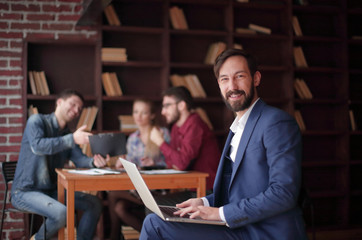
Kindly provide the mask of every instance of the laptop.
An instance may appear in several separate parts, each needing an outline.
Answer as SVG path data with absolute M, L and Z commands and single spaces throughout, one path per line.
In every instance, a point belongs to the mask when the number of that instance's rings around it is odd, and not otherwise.
M 120 158 L 122 164 L 131 180 L 139 195 L 146 207 L 156 214 L 165 221 L 176 222 L 182 222 L 203 224 L 226 225 L 226 223 L 222 221 L 206 220 L 200 218 L 192 219 L 189 218 L 189 214 L 182 217 L 178 215 L 174 215 L 173 212 L 177 211 L 179 208 L 172 206 L 168 206 L 158 205 L 143 179 L 136 165 L 124 159 Z

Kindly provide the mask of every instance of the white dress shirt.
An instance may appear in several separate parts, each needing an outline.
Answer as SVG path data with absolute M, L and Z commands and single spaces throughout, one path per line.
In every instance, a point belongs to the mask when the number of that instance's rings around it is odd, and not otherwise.
M 231 126 L 230 125 L 230 129 L 234 134 L 233 138 L 231 139 L 230 146 L 231 144 L 230 152 L 230 156 L 231 160 L 235 163 L 236 156 L 239 144 L 247 121 L 249 117 L 252 110 L 259 98 L 258 98 L 244 114 L 239 120 L 238 117 L 235 118 Z M 226 222 L 224 213 L 223 208 L 224 207 L 220 207 L 219 210 L 219 214 L 222 221 Z M 203 200 L 204 206 L 210 206 L 208 201 L 207 199 L 203 197 L 202 200 Z

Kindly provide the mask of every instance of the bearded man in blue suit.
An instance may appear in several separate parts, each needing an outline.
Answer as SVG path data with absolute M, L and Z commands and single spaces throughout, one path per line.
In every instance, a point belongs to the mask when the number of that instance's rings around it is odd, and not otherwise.
M 279 109 L 269 106 L 258 97 L 257 88 L 261 82 L 261 74 L 258 70 L 255 58 L 242 50 L 230 49 L 221 53 L 215 61 L 214 70 L 221 93 L 227 106 L 236 113 L 236 118 L 232 124 L 221 158 L 214 184 L 214 193 L 203 198 L 194 198 L 176 205 L 182 209 L 176 213 L 182 215 L 191 212 L 191 218 L 199 218 L 213 220 L 221 220 L 226 222 L 226 226 L 221 226 L 198 224 L 165 222 L 155 214 L 151 214 L 145 219 L 141 233 L 140 239 L 206 239 L 279 240 L 288 240 L 307 239 L 302 213 L 297 203 L 301 182 L 301 135 L 296 121 L 287 113 Z

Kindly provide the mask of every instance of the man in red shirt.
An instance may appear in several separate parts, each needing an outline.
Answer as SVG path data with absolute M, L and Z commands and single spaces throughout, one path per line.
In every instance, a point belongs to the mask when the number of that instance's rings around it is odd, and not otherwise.
M 149 138 L 159 146 L 165 158 L 168 167 L 181 170 L 192 170 L 209 173 L 208 174 L 206 190 L 212 190 L 213 184 L 215 178 L 216 172 L 220 158 L 220 152 L 217 140 L 212 131 L 208 126 L 193 109 L 194 107 L 193 99 L 189 91 L 184 87 L 171 87 L 163 93 L 162 115 L 165 117 L 168 124 L 173 124 L 171 131 L 171 140 L 169 144 L 164 141 L 162 132 L 158 128 L 153 128 Z

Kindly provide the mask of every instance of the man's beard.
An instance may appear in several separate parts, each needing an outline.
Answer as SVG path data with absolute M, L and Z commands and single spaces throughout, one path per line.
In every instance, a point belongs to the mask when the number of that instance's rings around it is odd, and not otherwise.
M 228 108 L 234 112 L 237 112 L 242 111 L 250 107 L 255 94 L 254 91 L 254 85 L 253 83 L 250 89 L 250 95 L 248 95 L 242 90 L 236 90 L 227 92 L 225 97 L 223 96 L 222 96 L 225 103 Z M 239 94 L 244 95 L 245 99 L 246 100 L 241 100 L 237 101 L 232 104 L 227 100 L 228 97 L 233 94 Z
M 177 108 L 176 111 L 172 115 L 169 121 L 168 120 L 168 124 L 173 124 L 179 120 L 180 118 L 180 113 Z

